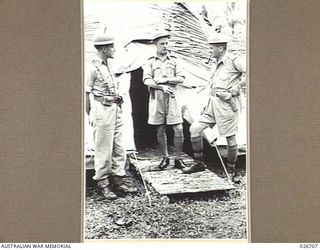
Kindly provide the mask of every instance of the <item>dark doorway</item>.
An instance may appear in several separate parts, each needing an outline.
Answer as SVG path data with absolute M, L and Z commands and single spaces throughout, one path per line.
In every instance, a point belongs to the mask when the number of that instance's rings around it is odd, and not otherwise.
M 142 68 L 138 68 L 138 69 L 131 72 L 131 82 L 129 91 L 132 104 L 132 113 L 134 128 L 134 137 L 137 149 L 137 150 L 146 148 L 150 147 L 154 148 L 157 147 L 156 126 L 148 125 L 148 112 L 149 92 L 147 86 L 143 84 L 142 80 L 143 76 L 143 72 Z M 184 151 L 191 154 L 191 146 L 189 136 L 189 125 L 185 120 L 183 125 L 184 129 L 184 134 L 185 138 L 184 147 Z M 167 126 L 166 133 L 167 131 L 168 145 L 173 147 L 173 130 L 171 126 Z
M 155 127 L 150 125 L 147 123 L 148 119 L 148 106 L 149 94 L 147 86 L 143 84 L 142 79 L 143 75 L 143 71 L 141 67 L 131 72 L 131 78 L 130 89 L 129 91 L 132 104 L 132 115 L 134 127 L 134 137 L 137 149 L 149 147 L 154 147 L 156 144 L 156 132 Z
M 131 72 L 130 96 L 132 104 L 132 113 L 134 128 L 134 137 L 137 149 L 142 149 L 150 147 L 154 148 L 157 147 L 156 126 L 148 125 L 148 112 L 149 92 L 147 86 L 143 84 L 142 80 L 143 76 L 143 68 L 139 68 Z M 184 135 L 185 139 L 183 151 L 189 154 L 192 154 L 190 139 L 190 135 L 189 130 L 190 124 L 184 120 Z M 171 126 L 167 126 L 167 131 L 168 145 L 173 146 L 173 131 Z

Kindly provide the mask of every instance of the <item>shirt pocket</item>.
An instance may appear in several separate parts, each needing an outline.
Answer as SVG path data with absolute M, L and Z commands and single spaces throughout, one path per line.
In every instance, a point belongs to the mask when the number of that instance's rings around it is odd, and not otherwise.
M 175 65 L 167 65 L 166 69 L 167 77 L 174 77 L 175 75 Z
M 158 77 L 162 77 L 161 67 L 159 66 L 157 66 L 153 68 L 153 77 L 157 78 Z
M 97 72 L 96 75 L 96 80 L 100 82 L 104 82 L 105 81 L 105 77 L 100 73 L 102 72 Z

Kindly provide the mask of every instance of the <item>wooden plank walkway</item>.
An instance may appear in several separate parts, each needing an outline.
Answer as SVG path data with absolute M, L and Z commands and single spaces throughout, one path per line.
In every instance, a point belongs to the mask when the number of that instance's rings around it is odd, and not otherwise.
M 86 158 L 85 160 L 86 170 L 93 170 L 94 168 L 94 151 L 87 151 L 85 152 Z M 151 153 L 159 154 L 160 153 L 156 151 L 158 150 L 153 150 L 149 151 L 141 152 L 137 156 L 143 160 L 147 160 L 147 159 L 151 160 L 152 158 Z M 226 158 L 227 156 L 227 146 L 223 145 L 218 145 L 219 151 L 222 157 Z M 238 154 L 238 156 L 245 155 L 246 155 L 246 148 L 247 147 L 243 146 L 239 149 Z M 183 157 L 186 164 L 191 163 L 192 163 L 192 159 L 184 153 Z M 148 164 L 142 164 L 145 169 L 146 167 L 145 171 L 151 171 L 152 166 L 151 164 L 148 168 Z M 161 158 L 156 158 L 156 160 L 159 160 Z M 215 151 L 214 147 L 211 149 Z M 173 159 L 172 158 L 171 163 L 173 163 Z
M 227 190 L 233 189 L 235 187 L 225 179 L 219 177 L 214 173 L 208 170 L 201 172 L 189 174 L 183 174 L 181 170 L 173 168 L 174 160 L 174 156 L 170 156 L 170 166 L 164 170 L 159 171 L 158 166 L 161 160 L 161 155 L 159 150 L 153 149 L 152 150 L 140 152 L 137 155 L 138 163 L 132 156 L 130 160 L 138 172 L 138 166 L 140 169 L 146 182 L 150 185 L 160 194 L 164 195 L 188 193 L 206 192 L 210 191 Z M 191 164 L 194 160 L 183 152 L 182 157 L 183 161 L 187 164 Z

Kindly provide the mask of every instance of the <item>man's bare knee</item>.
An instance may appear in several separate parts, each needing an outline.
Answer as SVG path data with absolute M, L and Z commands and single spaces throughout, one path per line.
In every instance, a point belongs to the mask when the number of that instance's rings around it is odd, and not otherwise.
M 162 135 L 166 133 L 166 126 L 164 125 L 159 125 L 157 128 L 157 135 Z
M 174 131 L 174 135 L 177 137 L 183 137 L 183 128 L 182 124 L 177 124 L 179 125 L 173 125 L 172 127 Z
M 204 129 L 202 125 L 201 126 L 198 122 L 194 122 L 190 127 L 189 132 L 190 130 L 191 137 L 197 137 L 201 136 L 201 133 L 203 130 Z
M 230 147 L 237 146 L 236 135 L 234 135 L 226 137 L 228 146 Z

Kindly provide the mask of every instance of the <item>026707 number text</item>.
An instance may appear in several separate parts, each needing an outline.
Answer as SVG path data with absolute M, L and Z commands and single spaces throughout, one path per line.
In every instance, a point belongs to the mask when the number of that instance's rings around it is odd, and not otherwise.
M 316 249 L 318 246 L 318 244 L 312 244 L 308 243 L 310 244 L 305 243 L 304 244 L 300 244 L 300 248 L 305 249 Z

